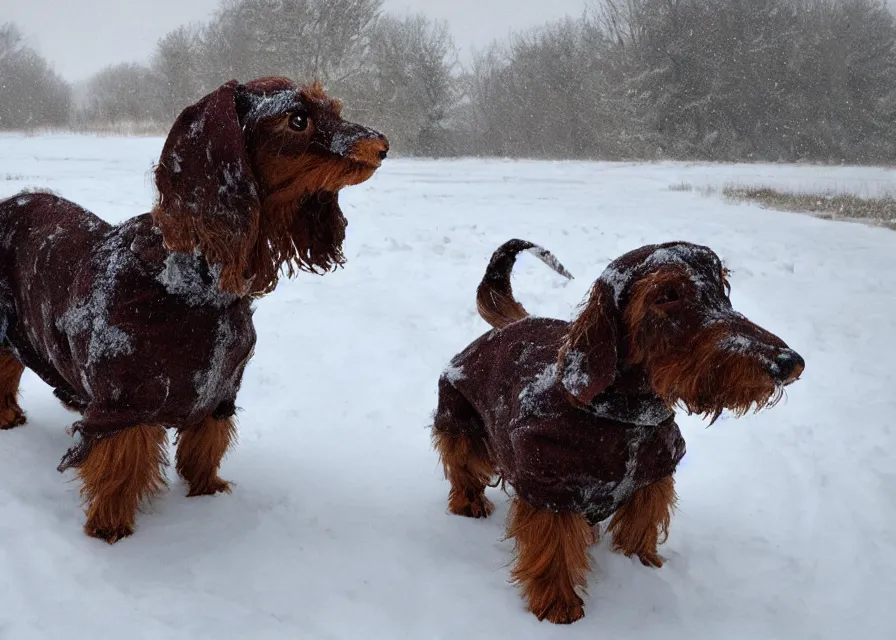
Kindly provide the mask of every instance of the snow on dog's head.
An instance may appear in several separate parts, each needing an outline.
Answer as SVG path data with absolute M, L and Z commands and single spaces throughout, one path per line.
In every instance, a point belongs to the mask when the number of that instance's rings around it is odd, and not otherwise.
M 728 272 L 715 252 L 703 246 L 682 242 L 643 246 L 614 260 L 597 280 L 579 317 L 573 324 L 560 355 L 562 381 L 573 400 L 587 405 L 614 381 L 621 370 L 642 369 L 649 387 L 670 406 L 682 404 L 688 411 L 717 418 L 725 408 L 739 415 L 773 405 L 780 399 L 784 387 L 798 379 L 806 363 L 778 337 L 754 323 L 732 308 Z
M 261 295 L 274 289 L 282 267 L 291 276 L 298 270 L 325 272 L 345 262 L 342 252 L 346 223 L 338 204 L 338 192 L 344 187 L 359 184 L 372 176 L 388 153 L 388 140 L 377 131 L 342 119 L 340 102 L 328 97 L 318 83 L 302 87 L 285 78 L 262 78 L 243 84 L 228 82 L 183 111 L 176 120 L 165 143 L 155 174 L 159 200 L 152 213 L 169 249 L 187 254 L 198 250 L 209 263 L 220 266 L 220 289 L 233 295 Z

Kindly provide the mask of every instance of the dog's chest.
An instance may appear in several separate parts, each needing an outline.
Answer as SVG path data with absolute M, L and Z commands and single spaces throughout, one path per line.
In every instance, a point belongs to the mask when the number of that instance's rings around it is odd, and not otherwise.
M 218 282 L 221 269 L 220 265 L 211 266 L 197 254 L 170 252 L 165 256 L 164 267 L 156 278 L 165 288 L 166 292 L 181 299 L 190 306 L 199 306 L 206 305 L 219 308 L 231 305 L 236 301 L 237 296 L 219 289 Z
M 654 483 L 672 474 L 686 452 L 685 442 L 675 421 L 670 420 L 658 426 L 630 426 L 626 430 L 621 463 L 614 473 L 605 474 L 597 473 L 585 480 L 577 487 L 578 507 L 592 524 L 603 521 L 629 500 L 638 489 Z

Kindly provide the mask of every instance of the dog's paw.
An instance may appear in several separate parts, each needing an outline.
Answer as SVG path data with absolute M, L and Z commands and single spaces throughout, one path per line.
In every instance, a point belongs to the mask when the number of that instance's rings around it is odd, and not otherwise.
M 0 430 L 8 430 L 24 424 L 26 421 L 26 417 L 23 411 L 17 406 L 1 408 L 0 411 Z
M 113 544 L 123 538 L 131 536 L 134 532 L 134 527 L 127 525 L 119 525 L 111 527 L 93 525 L 89 521 L 84 528 L 85 533 L 90 537 L 101 539 L 110 544 Z
M 492 502 L 482 494 L 472 496 L 460 494 L 453 494 L 449 500 L 449 511 L 456 515 L 473 518 L 485 518 L 492 514 L 494 510 L 494 506 Z
M 558 601 L 551 603 L 540 611 L 533 611 L 539 620 L 546 620 L 554 624 L 570 624 L 584 617 L 584 603 L 578 596 L 576 602 Z
M 229 494 L 232 492 L 231 483 L 216 476 L 210 480 L 201 484 L 191 485 L 187 497 L 193 497 L 210 495 L 214 495 L 218 493 L 225 493 Z
M 664 564 L 664 559 L 657 552 L 656 548 L 648 551 L 636 551 L 625 547 L 616 540 L 613 545 L 613 550 L 626 556 L 631 558 L 636 556 L 644 566 L 655 568 L 661 568 Z
M 664 564 L 664 560 L 657 552 L 644 552 L 636 554 L 644 566 L 660 569 Z

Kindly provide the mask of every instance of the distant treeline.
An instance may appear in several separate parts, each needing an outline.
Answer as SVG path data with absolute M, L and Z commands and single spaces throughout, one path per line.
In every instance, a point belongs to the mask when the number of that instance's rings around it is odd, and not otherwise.
M 23 40 L 15 25 L 0 26 L 0 128 L 15 129 L 50 125 L 92 130 L 131 124 L 166 128 L 182 108 L 230 78 L 245 80 L 264 75 L 284 75 L 298 80 L 321 79 L 330 93 L 345 100 L 348 114 L 388 133 L 395 149 L 406 155 L 628 159 L 653 158 L 892 163 L 896 157 L 896 21 L 883 0 L 596 0 L 580 18 L 563 20 L 515 35 L 476 55 L 470 65 L 461 65 L 448 25 L 423 16 L 397 17 L 381 11 L 382 0 L 225 0 L 209 23 L 183 26 L 161 38 L 149 65 L 130 63 L 108 67 L 90 80 L 83 100 L 74 105 L 71 89 Z

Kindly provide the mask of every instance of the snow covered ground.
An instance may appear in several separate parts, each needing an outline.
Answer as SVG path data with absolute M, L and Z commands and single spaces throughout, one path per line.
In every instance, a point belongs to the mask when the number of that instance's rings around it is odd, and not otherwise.
M 241 391 L 240 444 L 225 461 L 222 476 L 235 482 L 234 495 L 187 500 L 182 483 L 170 472 L 171 487 L 138 521 L 137 534 L 112 547 L 82 535 L 76 483 L 54 470 L 70 439 L 63 430 L 72 420 L 35 376 L 26 372 L 22 400 L 30 425 L 0 435 L 0 638 L 7 640 L 94 638 L 300 638 L 304 639 L 595 638 L 691 640 L 893 638 L 896 620 L 896 232 L 727 203 L 716 197 L 668 190 L 675 183 L 716 186 L 731 182 L 888 192 L 896 183 L 896 172 L 880 169 L 748 165 L 560 163 L 461 160 L 444 162 L 390 160 L 369 183 L 343 192 L 349 224 L 346 269 L 322 278 L 302 275 L 257 304 L 258 347 Z M 487 328 L 475 312 L 474 291 L 492 250 L 511 237 L 530 239 L 552 249 L 577 278 L 567 284 L 530 256 L 521 257 L 515 273 L 516 295 L 532 313 L 568 318 L 609 259 L 645 243 L 683 238 L 715 247 L 732 269 L 734 307 L 786 339 L 808 362 L 804 376 L 773 411 L 737 421 L 721 419 L 711 430 L 696 418 L 679 418 L 689 449 L 676 477 L 681 504 L 664 549 L 667 565 L 657 571 L 611 552 L 605 540 L 594 551 L 585 619 L 568 628 L 537 622 L 507 580 L 512 542 L 502 540 L 507 499 L 495 488 L 496 515 L 482 522 L 446 515 L 446 489 L 426 428 L 435 405 L 437 376 L 450 358 Z M 149 173 L 163 140 L 58 135 L 41 137 L 0 136 L 0 198 L 30 186 L 48 187 L 115 222 L 149 209 L 153 196 Z

